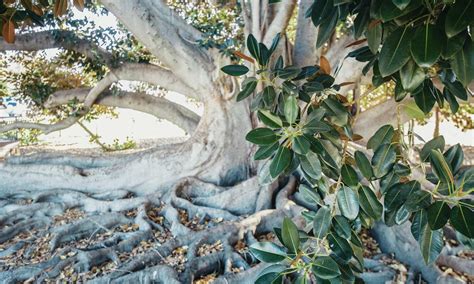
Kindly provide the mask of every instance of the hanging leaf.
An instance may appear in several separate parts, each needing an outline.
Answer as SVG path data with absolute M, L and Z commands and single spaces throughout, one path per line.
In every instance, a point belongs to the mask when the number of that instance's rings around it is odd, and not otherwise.
M 400 75 L 401 83 L 405 91 L 411 92 L 415 90 L 422 84 L 425 79 L 425 74 L 423 70 L 412 60 L 409 60 L 400 70 Z
M 335 29 L 339 19 L 340 14 L 339 13 L 339 9 L 337 8 L 338 9 L 334 9 L 332 13 L 323 21 L 319 27 L 318 33 L 317 34 L 317 38 L 316 47 L 319 48 L 325 43 L 326 43 L 333 33 Z M 331 0 L 329 1 L 332 2 Z
M 343 216 L 344 216 L 350 220 L 354 220 L 357 216 L 359 212 L 359 201 L 357 196 L 355 192 L 351 189 L 347 187 L 343 186 L 338 191 L 336 196 L 338 205 L 341 212 Z
M 246 74 L 249 70 L 246 66 L 242 65 L 237 65 L 233 64 L 235 65 L 228 65 L 221 68 L 222 71 L 227 74 L 233 76 L 240 76 Z
M 412 37 L 412 31 L 407 27 L 401 27 L 396 30 L 389 35 L 385 41 L 379 55 L 379 69 L 382 76 L 384 77 L 396 72 L 407 63 L 410 58 L 410 41 Z
M 440 43 L 445 41 L 442 33 L 436 25 L 430 25 L 426 24 L 428 25 L 423 25 L 417 28 L 413 39 L 411 42 L 411 53 L 414 60 L 420 67 L 431 67 L 437 60 L 441 54 L 443 45 Z
M 364 177 L 368 179 L 369 181 L 373 176 L 373 170 L 371 165 L 368 159 L 364 153 L 360 151 L 356 151 L 354 155 L 355 156 L 355 160 L 358 168 Z
M 439 150 L 431 150 L 431 157 L 430 155 L 431 164 L 433 171 L 440 181 L 441 181 L 446 184 L 450 187 L 450 191 L 454 189 L 454 177 L 450 168 L 450 167 Z
M 11 44 L 15 42 L 15 29 L 14 22 L 11 20 L 5 22 L 3 22 L 2 33 L 4 40 L 4 41 Z
M 427 227 L 428 220 L 427 217 L 427 212 L 424 210 L 420 210 L 414 214 L 414 217 L 412 222 L 411 229 L 412 234 L 417 241 L 420 241 L 422 233 L 425 227 Z
M 312 178 L 316 180 L 320 180 L 322 172 L 320 161 L 317 154 L 314 153 L 310 151 L 305 155 L 307 156 L 300 156 L 300 164 L 303 171 Z
M 360 186 L 358 191 L 359 195 L 360 207 L 361 205 L 362 210 L 375 220 L 379 220 L 381 218 L 383 211 L 383 206 L 378 200 L 375 194 L 369 187 L 365 186 Z
M 392 168 L 396 160 L 396 156 L 395 147 L 390 144 L 381 144 L 376 150 L 372 158 L 373 173 L 376 178 L 380 178 L 386 175 Z
M 350 260 L 352 256 L 352 249 L 350 245 L 346 239 L 342 238 L 331 233 L 327 237 L 329 245 L 334 254 L 344 261 L 346 262 Z
M 464 154 L 462 148 L 460 144 L 456 144 L 448 149 L 443 155 L 444 155 L 445 159 L 449 164 L 451 167 L 453 174 L 457 173 L 459 169 L 460 169 L 464 159 Z
M 341 169 L 341 173 L 343 182 L 347 185 L 350 186 L 354 186 L 358 185 L 359 181 L 356 171 L 350 165 L 346 164 L 344 164 Z
M 472 22 L 472 15 L 474 15 L 474 0 L 456 0 L 454 4 L 450 7 L 446 16 L 445 26 L 445 30 L 448 37 L 452 37 L 456 35 L 467 28 Z
M 414 98 L 417 106 L 422 110 L 425 115 L 429 113 L 432 109 L 436 102 L 435 91 L 436 93 L 435 88 L 431 82 L 432 81 L 428 79 L 426 80 L 425 80 L 423 88 L 419 88 L 419 91 L 414 94 Z
M 445 81 L 444 84 L 453 95 L 462 100 L 467 101 L 468 99 L 468 97 L 466 89 L 459 81 L 449 82 L 451 81 Z
M 304 154 L 308 153 L 310 146 L 310 142 L 303 136 L 298 136 L 292 139 L 292 148 L 294 152 L 301 155 L 306 155 Z
M 432 200 L 431 195 L 429 192 L 421 190 L 414 192 L 408 196 L 407 201 L 404 205 L 405 205 L 406 210 L 409 212 L 414 212 L 423 209 L 427 207 L 431 204 Z
M 255 89 L 257 85 L 257 81 L 255 80 L 253 80 L 242 86 L 244 86 L 243 88 L 238 94 L 236 99 L 237 101 L 238 102 L 243 100 L 252 94 Z
M 279 137 L 276 135 L 274 131 L 268 128 L 256 128 L 252 130 L 246 135 L 246 140 L 255 144 L 260 145 L 266 145 L 271 144 L 277 141 L 278 141 Z
M 284 111 L 285 117 L 288 123 L 292 124 L 295 123 L 296 120 L 299 112 L 299 109 L 297 101 L 295 96 L 291 96 L 291 94 L 285 101 L 284 107 Z
M 426 264 L 430 264 L 434 262 L 440 254 L 442 249 L 444 245 L 443 238 L 443 234 L 441 230 L 431 230 L 429 226 L 425 225 L 421 233 L 419 241 L 420 248 L 424 259 Z
M 281 283 L 283 279 L 282 278 L 282 273 L 285 271 L 286 267 L 282 265 L 278 264 L 274 264 L 264 269 L 259 275 L 257 279 L 256 281 L 255 279 L 255 284 L 262 284 L 275 283 L 273 284 Z
M 372 137 L 368 140 L 367 145 L 367 149 L 377 149 L 380 145 L 385 144 L 390 144 L 394 134 L 394 129 L 392 125 L 385 125 L 381 127 L 380 127 Z
M 286 255 L 286 254 L 282 247 L 281 247 L 277 245 L 272 242 L 256 242 L 250 246 L 250 252 L 258 259 L 263 262 L 272 263 L 280 262 L 281 261 L 285 259 Z
M 319 208 L 313 220 L 313 229 L 314 237 L 321 239 L 325 237 L 329 231 L 331 224 L 331 210 L 326 206 L 324 206 Z
M 270 165 L 270 172 L 271 176 L 275 178 L 276 177 L 280 174 L 287 168 L 291 165 L 292 155 L 289 149 L 285 147 L 280 146 L 272 161 Z
M 391 186 L 387 191 L 385 195 L 384 202 L 385 207 L 387 211 L 392 211 L 396 210 L 407 201 L 408 196 L 414 192 L 421 190 L 421 184 L 417 181 L 412 181 L 405 183 L 397 183 Z
M 318 204 L 316 205 L 324 206 L 324 205 L 321 198 L 319 194 L 314 190 L 303 184 L 300 184 L 299 189 L 299 191 L 302 195 L 305 200 L 306 201 L 311 204 L 314 205 Z
M 382 31 L 383 33 L 382 23 L 379 21 L 373 21 L 368 25 L 367 32 L 367 36 L 368 46 L 370 50 L 373 54 L 377 53 L 381 44 L 382 38 Z
M 285 217 L 283 221 L 282 230 L 281 235 L 282 233 L 282 240 L 284 245 L 288 248 L 290 252 L 295 253 L 299 251 L 300 244 L 300 240 L 298 230 L 296 226 L 290 218 L 286 217 Z
M 461 205 L 454 206 L 451 211 L 450 218 L 450 223 L 456 230 L 464 235 L 469 238 L 474 238 L 474 212 L 466 206 L 459 204 Z
M 434 150 L 444 151 L 445 143 L 444 137 L 442 136 L 438 136 L 427 142 L 423 147 L 420 153 L 420 155 L 421 161 L 426 162 L 428 161 L 431 155 L 431 151 Z
M 278 149 L 279 144 L 278 142 L 274 142 L 276 143 L 261 146 L 256 152 L 254 156 L 254 159 L 257 160 L 263 160 L 268 158 L 272 156 L 274 152 Z
M 331 257 L 327 256 L 318 256 L 312 265 L 312 270 L 316 276 L 322 279 L 332 279 L 340 275 L 341 273 L 339 268 L 337 264 Z
M 333 218 L 332 223 L 333 229 L 337 235 L 343 238 L 347 239 L 351 238 L 351 227 L 348 220 L 344 217 L 340 215 L 337 215 Z
M 437 230 L 442 228 L 447 222 L 449 218 L 450 214 L 450 208 L 448 204 L 446 202 L 442 201 L 437 201 L 428 207 L 427 211 L 428 221 L 429 225 L 432 230 Z
M 458 80 L 465 86 L 474 80 L 474 45 L 471 41 L 467 40 L 464 46 L 459 52 L 457 52 L 451 60 L 451 66 L 456 75 Z
M 446 58 L 450 58 L 459 51 L 463 48 L 465 42 L 467 37 L 465 32 L 462 32 L 453 37 L 449 38 L 447 38 L 446 44 L 443 50 L 443 57 Z

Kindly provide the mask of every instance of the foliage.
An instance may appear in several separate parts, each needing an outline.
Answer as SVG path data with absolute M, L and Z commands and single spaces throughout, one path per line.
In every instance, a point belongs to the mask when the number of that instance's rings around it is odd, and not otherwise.
M 399 225 L 411 219 L 413 236 L 419 242 L 421 253 L 428 264 L 435 261 L 443 246 L 443 227 L 448 223 L 468 239 L 474 237 L 474 229 L 470 220 L 474 206 L 469 198 L 474 189 L 472 181 L 474 169 L 462 170 L 463 152 L 459 144 L 445 149 L 444 138 L 440 136 L 426 143 L 419 153 L 419 165 L 412 165 L 406 156 L 407 148 L 401 127 L 395 128 L 390 125 L 384 125 L 368 140 L 367 149 L 354 151 L 349 144 L 362 138 L 351 130 L 357 118 L 352 111 L 354 103 L 337 93 L 343 84 L 335 84 L 335 79 L 329 73 L 330 67 L 322 60 L 322 66 L 284 66 L 282 57 L 272 56 L 279 41 L 278 34 L 270 47 L 258 42 L 251 34 L 247 39 L 247 49 L 254 60 L 247 60 L 249 64 L 255 64 L 256 76 L 247 76 L 237 97 L 238 101 L 248 98 L 261 86 L 250 103 L 262 126 L 247 133 L 246 139 L 259 146 L 254 156 L 256 160 L 265 160 L 260 171 L 260 183 L 270 183 L 283 176 L 294 174 L 300 178 L 300 192 L 308 204 L 319 205 L 319 210 L 302 212 L 308 226 L 300 231 L 289 218 L 284 220 L 281 228 L 275 228 L 275 233 L 283 247 L 270 243 L 258 243 L 252 246 L 251 250 L 255 257 L 264 262 L 277 263 L 264 270 L 256 283 L 280 283 L 287 279 L 300 283 L 307 283 L 311 279 L 321 281 L 355 281 L 358 274 L 363 272 L 362 243 L 356 234 L 364 227 L 368 228 L 379 220 L 390 226 Z M 375 77 L 380 76 L 381 82 L 401 77 L 395 73 L 404 66 L 393 66 L 387 69 L 384 56 L 395 56 L 396 61 L 400 62 L 399 53 L 407 53 L 391 47 L 391 41 L 405 40 L 405 32 L 393 28 L 382 48 L 390 47 L 383 55 L 373 54 L 368 47 L 356 51 L 357 57 L 364 51 L 373 63 Z M 440 91 L 436 91 L 432 79 L 424 75 L 414 90 L 423 89 L 421 95 L 415 91 L 415 102 L 428 113 L 433 105 L 425 96 L 433 93 L 442 96 Z M 440 69 L 440 74 L 450 72 L 452 79 L 444 80 L 446 93 L 452 91 L 464 98 L 466 91 L 456 74 L 447 69 Z M 222 71 L 233 76 L 241 76 L 249 73 L 249 67 L 239 64 L 223 66 Z M 339 15 L 346 4 L 333 6 L 331 0 L 328 8 L 335 12 L 320 15 L 326 17 Z M 412 170 L 427 169 L 422 179 L 411 176 Z M 376 70 L 378 65 L 382 68 L 384 77 Z M 389 24 L 378 22 L 384 26 Z

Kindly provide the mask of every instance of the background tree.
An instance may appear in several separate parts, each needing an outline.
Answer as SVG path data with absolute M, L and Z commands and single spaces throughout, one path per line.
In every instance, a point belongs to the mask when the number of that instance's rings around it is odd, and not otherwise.
M 430 282 L 442 276 L 433 263 L 443 246 L 439 220 L 427 221 L 423 214 L 428 206 L 438 208 L 460 234 L 445 234 L 468 246 L 473 227 L 463 215 L 472 216 L 470 200 L 472 185 L 472 170 L 461 170 L 462 150 L 456 146 L 444 152 L 444 140 L 438 138 L 426 144 L 417 165 L 403 153 L 413 145 L 405 143 L 402 126 L 409 118 L 403 108 L 426 115 L 436 103 L 442 108 L 447 100 L 451 112 L 457 112 L 459 100 L 472 99 L 466 88 L 472 82 L 474 59 L 470 29 L 474 6 L 469 0 L 444 3 L 425 1 L 249 1 L 211 4 L 195 0 L 196 9 L 187 2 L 105 0 L 100 3 L 121 22 L 120 33 L 114 30 L 96 32 L 95 27 L 70 17 L 69 0 L 58 0 L 51 4 L 47 1 L 2 1 L 2 50 L 33 51 L 60 47 L 61 64 L 70 74 L 75 63 L 84 73 L 67 75 L 79 79 L 64 86 L 54 80 L 31 80 L 31 75 L 10 81 L 39 108 L 51 110 L 58 119 L 52 124 L 17 122 L 0 126 L 2 132 L 21 128 L 34 129 L 47 133 L 67 128 L 87 116 L 98 105 L 129 108 L 150 113 L 174 123 L 192 135 L 187 141 L 133 153 L 107 156 L 80 156 L 64 153 L 38 153 L 26 156 L 11 156 L 0 165 L 1 223 L 8 225 L 1 231 L 0 240 L 9 240 L 22 231 L 52 225 L 48 249 L 57 253 L 50 260 L 1 272 L 0 279 L 7 282 L 58 277 L 66 267 L 82 273 L 109 260 L 120 263 L 117 253 L 129 252 L 142 241 L 153 239 L 153 232 L 170 230 L 175 238 L 119 265 L 117 269 L 96 281 L 133 281 L 157 278 L 186 282 L 222 267 L 221 281 L 253 282 L 265 268 L 264 277 L 274 278 L 289 265 L 291 279 L 352 277 L 352 270 L 366 281 L 390 280 L 394 273 L 387 267 L 374 274 L 364 273 L 355 235 L 362 226 L 369 227 L 384 214 L 384 222 L 395 227 L 377 223 L 372 229 L 385 251 L 394 253 Z M 141 81 L 186 96 L 204 104 L 202 117 L 162 97 L 120 89 L 118 81 Z M 331 235 L 313 230 L 305 246 L 311 250 L 325 245 L 343 261 L 338 263 L 326 255 L 306 260 L 306 250 L 299 249 L 299 234 L 293 222 L 283 216 L 291 217 L 301 227 L 314 221 L 316 229 L 330 221 Z M 137 231 L 114 234 L 99 244 L 83 250 L 64 245 L 71 240 L 131 222 L 139 225 Z M 253 254 L 260 260 L 293 258 L 284 266 L 256 265 L 233 251 L 233 245 L 243 239 L 253 247 Z M 392 85 L 394 99 L 385 100 L 366 111 L 361 111 L 362 102 L 374 87 Z M 178 210 L 185 210 L 189 216 L 201 215 L 210 219 L 210 228 L 194 234 L 180 222 Z M 51 217 L 70 208 L 80 208 L 90 217 L 64 226 L 55 226 Z M 469 274 L 472 263 L 458 257 L 448 247 L 438 262 Z M 183 272 L 178 274 L 162 258 L 183 246 L 189 246 Z M 288 249 L 256 242 L 255 236 L 274 228 L 282 226 L 280 240 Z M 198 255 L 199 246 L 221 240 L 223 251 L 205 256 Z M 20 251 L 25 243 L 16 243 L 8 248 L 7 255 Z M 419 244 L 410 234 L 410 218 L 422 251 L 411 249 Z M 249 76 L 241 83 L 223 73 Z M 419 202 L 406 205 L 413 188 Z M 94 13 L 101 13 L 102 8 L 96 4 L 87 4 Z M 46 27 L 14 29 L 32 23 Z M 371 74 L 372 84 L 366 92 L 366 75 Z M 231 274 L 233 266 L 244 268 L 241 273 Z M 249 141 L 264 146 L 257 149 L 245 140 L 245 132 Z M 253 155 L 270 160 L 260 163 L 254 161 Z M 154 213 L 164 217 L 165 223 L 157 222 Z M 434 170 L 423 171 L 428 160 Z M 71 2 L 82 10 L 84 1 Z M 28 200 L 26 205 L 18 205 L 19 200 Z M 136 213 L 123 213 L 137 208 Z

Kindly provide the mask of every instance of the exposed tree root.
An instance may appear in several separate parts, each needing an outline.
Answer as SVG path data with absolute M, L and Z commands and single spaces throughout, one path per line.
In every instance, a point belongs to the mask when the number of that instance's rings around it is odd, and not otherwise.
M 257 241 L 257 236 L 267 233 L 280 224 L 284 216 L 292 216 L 297 224 L 304 225 L 300 213 L 306 209 L 293 200 L 296 180 L 292 177 L 278 186 L 259 187 L 255 178 L 232 187 L 221 187 L 206 183 L 196 178 L 184 178 L 168 190 L 157 191 L 147 196 L 135 196 L 124 190 L 111 192 L 101 191 L 96 194 L 71 190 L 25 191 L 0 195 L 0 283 L 14 283 L 25 281 L 32 283 L 47 283 L 63 279 L 94 283 L 190 283 L 209 274 L 216 274 L 215 283 L 252 283 L 267 264 L 259 263 L 248 254 L 248 246 Z M 396 271 L 380 261 L 367 259 L 366 264 L 367 272 L 361 275 L 367 283 L 381 283 L 393 280 Z M 472 263 L 464 259 L 459 261 L 453 250 L 447 250 L 439 262 L 465 273 L 472 269 Z M 234 192 L 249 194 L 242 197 Z M 438 268 L 436 276 L 441 275 Z

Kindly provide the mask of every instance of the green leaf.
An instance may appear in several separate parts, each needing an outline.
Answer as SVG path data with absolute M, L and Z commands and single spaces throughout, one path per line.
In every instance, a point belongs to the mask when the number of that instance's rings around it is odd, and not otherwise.
M 382 76 L 384 77 L 396 72 L 407 63 L 410 58 L 410 41 L 412 36 L 412 32 L 408 27 L 401 27 L 396 30 L 389 35 L 385 41 L 379 55 L 379 69 Z
M 446 202 L 442 201 L 436 201 L 428 207 L 427 211 L 428 221 L 429 225 L 432 230 L 437 230 L 442 228 L 447 222 L 449 218 L 450 214 L 450 208 L 448 204 Z
M 246 140 L 255 144 L 260 145 L 265 145 L 272 144 L 277 141 L 279 140 L 279 138 L 275 133 L 274 131 L 268 128 L 256 128 L 252 130 L 246 135 Z
M 350 245 L 347 240 L 335 235 L 332 233 L 330 234 L 329 234 L 327 238 L 329 243 L 329 246 L 334 253 L 335 254 L 344 261 L 346 262 L 350 260 L 352 256 L 352 249 Z
M 336 98 L 332 97 L 329 97 L 323 101 L 322 105 L 327 111 L 327 115 L 332 117 L 331 118 L 331 122 L 339 126 L 343 126 L 347 124 L 348 118 L 348 114 L 345 108 Z
M 417 106 L 415 102 L 411 101 L 412 102 L 408 102 L 403 105 L 403 109 L 407 116 L 413 119 L 424 119 L 425 117 L 425 115 L 421 109 Z
M 278 43 L 279 43 L 281 37 L 281 33 L 277 33 L 273 39 L 272 42 L 271 46 L 269 50 L 270 55 L 273 54 L 273 53 L 276 49 L 278 47 Z
M 409 195 L 413 192 L 421 190 L 421 184 L 417 181 L 411 181 L 407 183 L 397 183 L 391 186 L 387 191 L 385 195 L 384 202 L 386 210 L 391 211 L 395 210 L 405 203 Z
M 445 30 L 448 37 L 452 37 L 456 35 L 467 28 L 467 26 L 473 22 L 474 8 L 474 0 L 457 0 L 449 9 L 446 17 L 445 26 Z
M 370 19 L 370 13 L 369 9 L 363 9 L 357 13 L 357 15 L 354 21 L 353 30 L 354 28 L 354 35 L 355 39 L 359 39 L 362 34 L 367 26 L 368 22 Z
M 284 245 L 288 248 L 290 252 L 295 253 L 299 252 L 300 242 L 298 230 L 296 226 L 290 218 L 286 217 L 285 217 L 283 221 L 282 232 L 282 240 Z
M 319 48 L 330 38 L 334 31 L 338 22 L 340 14 L 338 9 L 334 9 L 332 13 L 320 24 L 319 29 L 317 34 L 317 38 L 316 47 Z
M 443 238 L 443 234 L 441 230 L 434 230 L 436 231 L 431 230 L 429 226 L 425 225 L 421 233 L 419 243 L 422 255 L 424 259 L 426 264 L 430 264 L 434 262 L 440 254 L 442 249 L 444 245 Z
M 311 151 L 306 154 L 306 156 L 300 156 L 300 164 L 303 171 L 312 178 L 318 180 L 321 178 L 322 171 L 320 161 L 317 155 Z
M 242 65 L 238 65 L 234 64 L 235 65 L 228 65 L 221 68 L 222 71 L 227 74 L 233 76 L 240 76 L 246 74 L 249 70 L 246 66 Z
M 363 211 L 368 215 L 375 220 L 379 220 L 381 218 L 383 211 L 383 205 L 380 203 L 375 194 L 369 187 L 365 186 L 362 186 L 358 189 L 360 205 Z
M 260 64 L 264 66 L 266 66 L 267 65 L 270 58 L 270 52 L 266 46 L 262 43 L 259 43 L 260 59 L 261 60 Z
M 468 99 L 467 91 L 466 90 L 462 84 L 458 81 L 452 82 L 446 81 L 444 83 L 446 87 L 453 95 L 462 100 L 467 101 Z
M 343 182 L 347 185 L 350 186 L 356 186 L 359 182 L 359 180 L 356 171 L 350 165 L 346 164 L 344 164 L 341 169 L 341 173 Z
M 340 210 L 343 216 L 344 216 L 350 220 L 354 220 L 357 216 L 359 212 L 359 201 L 357 196 L 355 192 L 351 189 L 347 187 L 344 186 L 338 190 L 337 195 L 337 202 Z
M 443 51 L 443 57 L 446 58 L 450 58 L 460 50 L 462 49 L 467 38 L 466 33 L 460 33 L 455 36 L 450 38 L 447 38 L 447 41 L 445 47 Z
M 443 34 L 436 25 L 423 25 L 418 27 L 416 31 L 413 39 L 411 42 L 411 53 L 414 60 L 420 67 L 431 67 L 438 59 L 441 54 L 443 45 L 440 43 L 444 42 Z
M 313 232 L 315 237 L 319 239 L 321 239 L 325 237 L 329 231 L 331 224 L 331 210 L 326 206 L 324 206 L 319 208 L 313 220 Z
M 392 168 L 396 160 L 396 154 L 394 146 L 390 144 L 382 144 L 376 149 L 374 154 L 372 158 L 372 163 L 374 175 L 376 178 L 380 178 L 386 175 Z
M 443 90 L 443 94 L 445 98 L 449 104 L 450 109 L 453 114 L 456 114 L 459 108 L 459 104 L 456 99 L 454 95 L 445 87 Z
M 464 159 L 464 154 L 462 148 L 460 144 L 456 144 L 448 149 L 443 155 L 444 155 L 445 159 L 449 164 L 451 167 L 453 174 L 457 173 L 459 169 L 460 169 Z
M 367 145 L 367 149 L 377 149 L 380 145 L 385 144 L 390 144 L 392 140 L 394 133 L 394 129 L 392 125 L 384 125 L 376 131 L 376 132 L 368 141 Z
M 431 155 L 431 151 L 437 149 L 440 151 L 443 151 L 445 146 L 445 141 L 443 136 L 438 136 L 427 142 L 423 147 L 420 153 L 420 157 L 423 162 L 427 162 Z
M 396 211 L 395 218 L 395 223 L 398 225 L 400 225 L 404 223 L 408 220 L 410 216 L 410 212 L 409 212 L 404 204 Z
M 278 284 L 276 283 L 281 283 L 282 279 L 282 273 L 287 268 L 284 266 L 279 264 L 275 264 L 268 267 L 263 270 L 259 275 L 257 279 L 256 281 L 255 279 L 255 284 L 265 284 L 272 283 Z
M 352 230 L 351 232 L 351 227 L 348 220 L 344 217 L 340 215 L 336 215 L 333 219 L 332 223 L 335 233 L 339 236 L 348 240 L 351 236 Z
M 256 152 L 254 156 L 254 159 L 257 160 L 263 160 L 269 158 L 278 148 L 279 144 L 278 142 L 274 142 L 276 143 L 261 146 Z
M 417 106 L 422 110 L 425 115 L 429 113 L 432 109 L 436 102 L 436 97 L 435 95 L 436 89 L 431 82 L 431 80 L 427 79 L 424 83 L 423 88 L 419 88 L 419 91 L 414 94 L 414 98 Z
M 308 153 L 310 146 L 310 142 L 303 136 L 296 136 L 298 137 L 294 137 L 292 141 L 293 141 L 292 148 L 294 152 L 301 155 L 306 155 L 304 154 Z
M 450 223 L 456 230 L 464 235 L 469 238 L 474 238 L 474 212 L 465 205 L 458 205 L 453 207 L 451 211 L 450 218 Z
M 279 246 L 271 242 L 259 242 L 252 244 L 250 247 L 250 252 L 258 259 L 263 262 L 272 263 L 280 262 L 280 261 L 284 260 L 287 254 L 285 252 L 282 247 Z
M 368 25 L 367 32 L 366 36 L 367 36 L 368 47 L 373 54 L 376 54 L 378 51 L 382 40 L 382 36 L 383 28 L 381 23 L 372 24 L 372 23 Z
M 250 34 L 247 39 L 247 48 L 252 57 L 257 60 L 258 63 L 262 63 L 261 62 L 259 55 L 260 55 L 259 46 L 257 41 L 255 37 L 251 34 Z
M 400 76 L 401 82 L 403 87 L 405 91 L 411 92 L 417 89 L 423 82 L 425 78 L 425 74 L 423 70 L 412 60 L 409 60 L 400 70 Z
M 237 102 L 241 101 L 251 95 L 255 89 L 257 85 L 257 81 L 255 80 L 244 85 L 243 89 L 238 93 L 237 98 L 236 97 Z
M 313 23 L 316 27 L 320 25 L 322 21 L 328 18 L 332 13 L 335 8 L 334 9 L 334 4 L 333 0 L 319 0 L 313 4 L 313 7 L 311 15 L 311 19 Z
M 420 241 L 422 233 L 425 227 L 427 227 L 428 220 L 427 217 L 427 212 L 424 210 L 420 210 L 414 214 L 414 217 L 412 222 L 411 229 L 412 234 L 417 241 Z
M 369 181 L 373 176 L 373 170 L 371 165 L 367 157 L 364 153 L 360 151 L 356 151 L 354 155 L 355 156 L 355 160 L 358 168 L 364 177 L 368 179 Z
M 314 262 L 312 266 L 313 271 L 316 276 L 322 279 L 332 279 L 340 275 L 341 273 L 339 268 L 337 264 L 331 257 L 327 256 L 318 256 Z
M 419 190 L 414 192 L 408 196 L 407 201 L 405 204 L 405 208 L 410 212 L 414 212 L 427 207 L 431 204 L 432 199 L 430 193 L 426 191 Z
M 288 168 L 291 163 L 292 159 L 292 154 L 290 150 L 288 148 L 280 146 L 272 161 L 270 165 L 270 172 L 271 176 L 275 178 L 276 177 L 280 174 L 287 168 Z
M 459 81 L 465 86 L 469 85 L 474 79 L 474 45 L 471 41 L 467 40 L 464 46 L 461 50 L 457 52 L 451 60 L 451 66 Z
M 281 118 L 275 115 L 269 111 L 267 110 L 259 110 L 257 114 L 260 120 L 266 125 L 272 128 L 281 128 L 283 125 Z
M 319 194 L 307 186 L 303 184 L 300 184 L 299 189 L 299 191 L 302 195 L 305 200 L 309 203 L 314 205 L 318 204 L 317 205 L 323 206 L 323 203 L 321 198 Z
M 288 96 L 286 100 L 285 99 L 284 110 L 284 114 L 286 119 L 288 123 L 292 124 L 295 123 L 297 117 L 299 112 L 299 109 L 296 98 L 295 96 Z
M 451 170 L 442 153 L 438 150 L 431 150 L 431 157 L 430 155 L 431 164 L 433 171 L 440 181 L 441 181 L 449 186 L 450 190 L 453 190 L 454 182 L 454 177 Z

